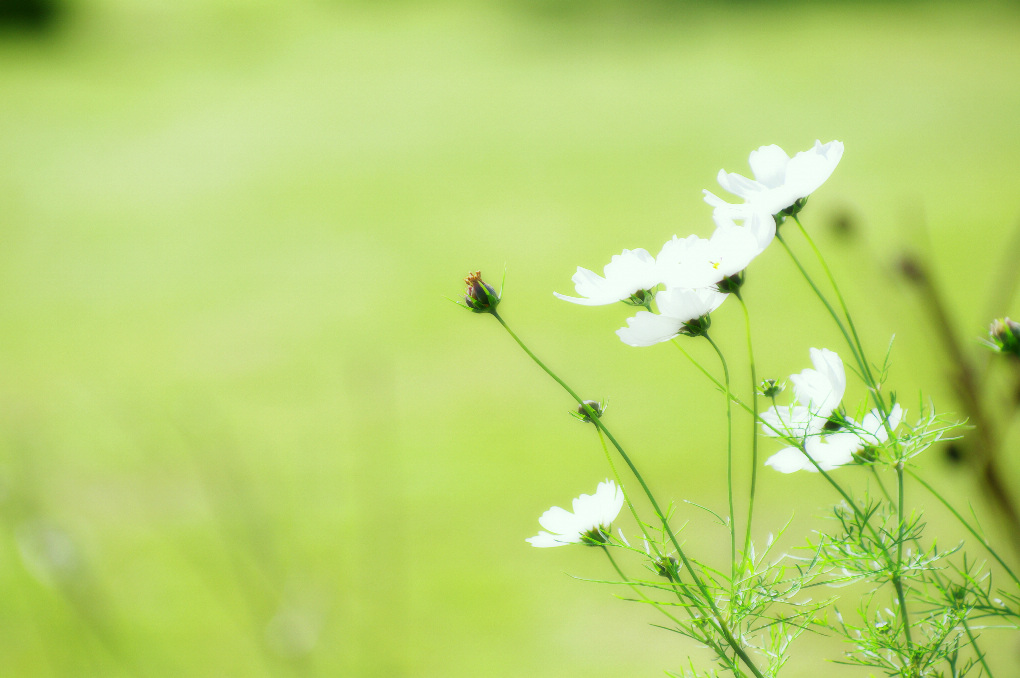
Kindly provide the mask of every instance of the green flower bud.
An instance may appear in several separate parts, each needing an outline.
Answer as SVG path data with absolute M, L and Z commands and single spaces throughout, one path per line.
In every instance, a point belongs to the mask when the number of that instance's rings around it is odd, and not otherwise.
M 465 305 L 474 312 L 480 313 L 487 312 L 493 312 L 501 299 L 492 286 L 482 280 L 479 270 L 465 277 L 464 283 L 468 286 L 464 297 Z
M 575 412 L 570 412 L 570 414 L 579 420 L 586 423 L 592 422 L 592 417 L 589 413 L 588 407 L 594 412 L 594 417 L 600 419 L 608 405 L 592 400 L 586 400 L 583 404 L 578 406 Z
M 1016 357 L 1020 358 L 1020 324 L 1007 317 L 999 319 L 995 319 L 992 323 L 989 329 L 990 341 L 991 347 L 998 352 L 1011 354 Z
M 759 390 L 762 396 L 772 399 L 781 393 L 785 388 L 786 384 L 778 382 L 774 379 L 764 379 L 759 386 Z
M 679 559 L 674 554 L 667 556 L 661 556 L 654 561 L 653 565 L 657 574 L 671 581 L 678 581 Z

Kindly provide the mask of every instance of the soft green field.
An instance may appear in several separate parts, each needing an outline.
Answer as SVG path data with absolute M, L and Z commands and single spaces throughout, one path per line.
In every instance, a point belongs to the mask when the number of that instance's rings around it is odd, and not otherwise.
M 578 265 L 598 269 L 625 246 L 656 250 L 670 235 L 711 232 L 710 210 L 700 199 L 720 167 L 744 173 L 749 150 L 773 142 L 792 152 L 832 138 L 846 142 L 845 159 L 804 213 L 845 287 L 873 356 L 896 334 L 894 382 L 912 404 L 920 391 L 953 410 L 942 354 L 911 292 L 889 271 L 904 247 L 929 252 L 966 336 L 980 336 L 993 313 L 1020 315 L 1020 306 L 996 308 L 988 290 L 1020 210 L 1020 13 L 1011 5 L 756 6 L 740 3 L 672 12 L 664 2 L 625 12 L 625 3 L 412 3 L 80 1 L 62 29 L 46 40 L 5 34 L 0 42 L 0 525 L 0 676 L 283 676 L 546 677 L 657 676 L 702 652 L 656 628 L 649 610 L 612 599 L 612 591 L 565 576 L 608 577 L 608 566 L 583 548 L 535 551 L 525 544 L 543 510 L 593 488 L 609 473 L 591 430 L 566 417 L 570 400 L 521 354 L 494 322 L 450 305 L 469 269 L 507 280 L 503 314 L 583 395 L 611 399 L 610 419 L 663 497 L 724 507 L 722 400 L 670 345 L 632 350 L 614 337 L 626 309 L 585 309 L 554 300 Z M 809 346 L 843 347 L 777 246 L 755 261 L 746 293 L 754 316 L 760 375 L 781 377 L 806 367 Z M 835 498 L 815 478 L 766 471 L 761 480 L 760 538 L 795 513 L 803 533 Z M 806 640 L 789 676 L 864 675 L 825 663 L 814 651 L 839 652 L 833 641 Z M 744 348 L 739 307 L 721 308 L 712 327 L 735 364 Z M 935 452 L 923 468 L 962 503 L 979 490 L 966 473 L 951 475 Z M 724 534 L 687 506 L 688 541 L 724 554 Z M 1015 666 L 1017 635 L 1000 631 L 993 644 L 1004 667 Z M 856 224 L 855 238 L 838 238 L 830 225 L 846 215 Z M 933 512 L 932 526 L 954 544 L 960 531 Z

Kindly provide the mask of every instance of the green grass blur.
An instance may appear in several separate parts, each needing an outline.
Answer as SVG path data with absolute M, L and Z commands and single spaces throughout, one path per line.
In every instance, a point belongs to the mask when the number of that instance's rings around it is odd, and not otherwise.
M 710 233 L 710 211 L 700 198 L 720 167 L 744 173 L 749 150 L 774 142 L 793 152 L 833 138 L 846 142 L 845 159 L 803 214 L 840 278 L 874 357 L 895 333 L 894 380 L 914 414 L 919 391 L 952 410 L 944 362 L 912 294 L 890 271 L 904 247 L 929 254 L 966 336 L 982 334 L 993 313 L 1020 315 L 1020 308 L 988 308 L 999 255 L 1020 213 L 1020 47 L 1015 4 L 719 4 L 706 8 L 666 3 L 401 3 L 79 0 L 48 33 L 5 31 L 0 37 L 0 669 L 0 676 L 282 676 L 547 677 L 655 676 L 705 654 L 651 626 L 651 611 L 612 599 L 613 591 L 564 576 L 609 577 L 608 566 L 583 548 L 534 551 L 525 544 L 543 510 L 593 488 L 609 473 L 592 433 L 565 415 L 572 404 L 491 321 L 450 305 L 469 269 L 507 280 L 503 316 L 586 397 L 610 398 L 609 418 L 663 498 L 725 506 L 721 399 L 669 345 L 637 351 L 616 340 L 626 310 L 579 308 L 555 300 L 578 264 L 598 270 L 622 248 L 656 249 L 673 234 Z M 778 246 L 754 263 L 747 295 L 754 316 L 759 375 L 782 377 L 806 367 L 809 346 L 843 347 Z M 799 530 L 810 529 L 834 498 L 814 477 L 776 475 L 762 474 L 760 538 L 795 514 Z M 742 319 L 735 304 L 718 312 L 713 328 L 742 379 Z M 809 638 L 790 676 L 863 675 L 824 663 L 813 653 L 839 647 Z M 687 540 L 723 554 L 726 534 L 686 505 Z M 977 486 L 932 453 L 924 469 L 964 503 Z M 961 535 L 929 505 L 951 543 Z M 1016 638 L 1005 633 L 996 651 L 1016 652 Z

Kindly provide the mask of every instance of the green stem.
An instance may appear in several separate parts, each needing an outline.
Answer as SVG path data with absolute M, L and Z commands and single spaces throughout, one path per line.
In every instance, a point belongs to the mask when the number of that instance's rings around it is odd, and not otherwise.
M 895 573 L 892 580 L 900 605 L 900 610 L 903 621 L 904 633 L 908 651 L 912 651 L 913 645 L 909 619 L 903 587 L 901 574 L 902 566 L 902 557 L 904 542 L 904 505 L 903 462 L 898 462 L 896 467 L 898 491 L 897 495 L 898 517 L 897 546 Z
M 883 426 L 898 452 L 900 445 L 889 422 L 889 409 L 880 390 L 881 386 L 874 377 L 869 364 L 850 312 L 835 280 L 823 256 L 797 217 L 793 217 L 805 239 L 813 251 L 838 299 L 850 330 L 849 334 L 838 316 L 783 239 L 776 234 L 805 278 L 837 323 L 854 355 L 864 381 L 879 412 Z
M 801 223 L 798 217 L 794 216 L 793 218 L 804 238 L 811 248 L 819 262 L 831 286 L 834 291 L 842 309 L 858 352 L 863 359 L 864 355 L 864 350 L 845 300 L 824 258 L 808 232 Z M 876 383 L 866 360 L 863 360 L 863 368 L 869 384 Z
M 642 533 L 646 542 L 654 549 L 657 558 L 662 557 L 657 545 L 650 537 L 645 526 L 644 522 L 640 519 L 620 477 L 607 446 L 605 436 L 601 428 L 596 428 L 602 448 L 617 484 L 620 488 L 624 495 L 625 501 L 634 519 Z
M 961 623 L 973 649 L 988 678 L 994 678 L 992 671 L 986 663 L 984 653 L 981 652 L 977 644 L 977 640 L 966 621 L 964 618 Z
M 673 338 L 672 342 L 695 367 L 707 378 L 715 385 L 720 392 L 727 392 L 726 386 L 717 379 L 688 352 L 684 349 L 679 340 Z M 730 392 L 729 396 L 732 402 L 744 409 L 749 415 L 752 411 L 751 408 L 741 401 L 741 399 Z
M 765 678 L 737 640 L 733 636 L 707 587 L 698 575 L 679 543 L 656 499 L 629 456 L 609 430 L 604 425 L 591 407 L 584 402 L 572 389 L 539 359 L 513 331 L 493 308 L 490 312 L 528 356 L 568 393 L 586 412 L 593 422 L 608 438 L 638 481 L 678 555 L 711 611 L 714 624 L 728 644 L 757 678 Z
M 840 317 L 810 276 L 790 247 L 783 237 L 778 232 L 776 238 L 785 248 L 791 259 L 802 275 L 832 317 L 847 343 L 863 376 L 867 373 L 863 358 L 858 352 L 855 344 Z
M 722 365 L 724 373 L 724 393 L 726 400 L 727 432 L 727 487 L 729 518 L 729 526 L 731 551 L 730 568 L 730 581 L 734 583 L 736 571 L 736 542 L 735 515 L 733 491 L 733 464 L 732 425 L 732 409 L 730 380 L 727 362 L 718 346 L 706 333 L 705 336 L 717 354 Z
M 740 302 L 744 312 L 751 379 L 752 405 L 752 420 L 751 424 L 752 448 L 750 491 L 748 505 L 748 510 L 743 551 L 743 563 L 749 558 L 751 540 L 753 515 L 756 490 L 756 484 L 758 465 L 758 439 L 757 430 L 759 417 L 758 412 L 757 378 L 751 332 L 751 323 L 747 305 L 740 293 L 735 295 Z
M 606 545 L 602 543 L 601 547 L 616 572 L 623 582 L 627 584 L 644 602 L 650 604 L 680 628 L 693 628 L 680 620 L 663 607 L 656 601 L 650 598 L 635 584 L 625 575 Z M 722 648 L 714 640 L 701 633 L 696 639 L 715 651 L 720 658 L 730 666 L 727 667 L 737 675 L 742 675 L 738 666 L 733 663 Z
M 907 469 L 906 472 L 926 489 L 948 509 L 957 519 L 986 549 L 993 558 L 997 561 L 1016 584 L 1020 588 L 1020 579 L 977 530 L 945 499 L 929 484 L 911 470 Z

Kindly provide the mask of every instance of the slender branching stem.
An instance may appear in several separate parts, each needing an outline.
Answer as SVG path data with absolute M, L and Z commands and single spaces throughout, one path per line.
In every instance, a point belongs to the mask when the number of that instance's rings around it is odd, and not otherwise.
M 994 678 L 994 675 L 985 660 L 985 653 L 981 651 L 977 643 L 977 638 L 973 633 L 966 621 L 966 619 L 961 620 L 961 624 L 980 663 L 983 668 L 987 678 Z
M 652 549 L 654 549 L 657 558 L 662 556 L 655 541 L 651 539 L 644 523 L 639 517 L 635 507 L 629 496 L 616 468 L 616 466 L 607 445 L 605 436 L 601 428 L 596 428 L 603 451 L 618 486 L 624 494 L 625 501 L 633 517 L 644 537 L 646 543 L 650 544 Z
M 626 583 L 642 601 L 651 605 L 680 628 L 693 629 L 690 625 L 686 624 L 668 611 L 663 605 L 647 596 L 641 588 L 629 579 L 619 566 L 608 547 L 603 543 L 601 547 L 622 582 Z M 698 634 L 697 640 L 704 643 L 713 650 L 724 661 L 730 664 L 729 668 L 737 675 L 741 675 L 739 667 L 732 663 L 725 650 L 712 639 L 704 634 Z
M 912 478 L 926 489 L 955 516 L 958 521 L 979 541 L 1010 577 L 1017 586 L 1020 587 L 1020 579 L 988 542 L 944 497 L 928 483 L 910 469 L 905 470 Z
M 494 309 L 489 311 L 532 360 L 567 392 L 585 411 L 597 427 L 606 435 L 641 486 L 664 530 L 691 578 L 703 597 L 701 602 L 694 599 L 702 609 L 706 603 L 711 613 L 711 620 L 728 644 L 756 678 L 765 678 L 729 628 L 714 599 L 681 546 L 669 524 L 667 516 L 661 509 L 651 490 L 627 453 L 613 435 L 605 426 L 592 408 L 581 398 L 557 375 L 541 361 L 513 331 L 498 313 Z
M 724 356 L 718 346 L 709 335 L 704 335 L 719 357 L 724 373 L 724 393 L 726 400 L 727 434 L 727 490 L 729 517 L 728 525 L 730 536 L 731 553 L 730 564 L 730 579 L 731 583 L 735 581 L 736 569 L 736 540 L 735 517 L 733 486 L 733 439 L 731 390 L 728 366 Z
M 875 380 L 868 363 L 864 358 L 865 353 L 850 312 L 832 273 L 820 251 L 796 215 L 793 218 L 805 240 L 811 248 L 820 264 L 837 298 L 842 309 L 852 336 L 856 350 L 862 359 L 862 368 L 869 384 L 875 384 Z
M 727 392 L 726 386 L 716 378 L 685 349 L 684 349 L 680 340 L 675 338 L 671 341 L 691 363 L 707 378 L 713 383 L 720 392 Z M 751 408 L 747 405 L 737 396 L 731 392 L 728 396 L 732 402 L 742 408 L 748 413 L 752 413 Z
M 749 364 L 750 368 L 752 413 L 751 430 L 752 445 L 750 490 L 749 494 L 747 520 L 745 528 L 745 533 L 741 571 L 745 562 L 750 558 L 753 515 L 756 492 L 756 485 L 758 466 L 758 440 L 757 429 L 759 416 L 758 411 L 758 397 L 756 369 L 751 330 L 751 324 L 748 307 L 742 296 L 738 292 L 736 296 L 742 307 L 745 319 Z
M 897 500 L 898 518 L 896 562 L 892 580 L 900 605 L 900 611 L 903 621 L 904 635 L 909 652 L 912 648 L 913 644 L 907 607 L 902 580 L 902 567 L 903 549 L 905 538 L 904 531 L 905 527 L 904 518 L 904 464 L 900 462 L 896 464 L 897 482 Z

